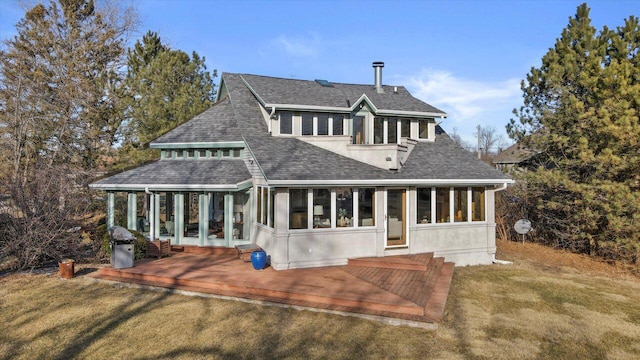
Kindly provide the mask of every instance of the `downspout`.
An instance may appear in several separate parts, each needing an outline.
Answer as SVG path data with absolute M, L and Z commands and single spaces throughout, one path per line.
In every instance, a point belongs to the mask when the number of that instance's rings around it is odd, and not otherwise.
M 272 120 L 276 119 L 275 118 L 274 116 L 275 114 L 276 108 L 277 107 L 273 106 L 270 115 L 269 113 L 268 130 L 269 134 L 273 133 L 272 132 Z
M 149 191 L 148 187 L 145 187 L 145 193 L 150 196 L 149 212 L 150 216 L 149 223 L 150 227 L 149 236 L 149 240 L 151 241 L 155 240 L 155 205 L 154 203 L 155 197 L 153 192 Z
M 494 264 L 507 265 L 511 265 L 514 263 L 510 261 L 500 260 L 495 258 L 495 252 L 493 255 L 492 262 Z M 506 190 L 508 185 L 507 183 L 502 183 L 504 184 L 494 190 L 494 192 L 498 192 Z

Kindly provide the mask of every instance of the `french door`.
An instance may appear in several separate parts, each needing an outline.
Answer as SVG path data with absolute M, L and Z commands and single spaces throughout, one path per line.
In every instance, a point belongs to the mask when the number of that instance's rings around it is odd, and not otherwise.
M 406 222 L 406 189 L 387 189 L 386 192 L 386 247 L 399 247 L 407 245 Z

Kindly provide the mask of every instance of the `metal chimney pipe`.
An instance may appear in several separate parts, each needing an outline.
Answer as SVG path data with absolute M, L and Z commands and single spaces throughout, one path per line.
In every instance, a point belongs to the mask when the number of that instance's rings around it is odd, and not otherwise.
M 382 69 L 384 66 L 384 62 L 378 61 L 372 63 L 372 65 L 375 70 L 375 86 L 377 93 L 383 93 L 382 82 Z

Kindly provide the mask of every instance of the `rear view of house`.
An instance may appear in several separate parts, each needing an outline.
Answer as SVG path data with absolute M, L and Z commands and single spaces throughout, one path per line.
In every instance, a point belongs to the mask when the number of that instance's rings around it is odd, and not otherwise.
M 173 244 L 226 248 L 254 242 L 267 252 L 275 269 L 344 265 L 349 258 L 374 257 L 431 252 L 459 265 L 491 263 L 495 253 L 494 194 L 513 181 L 456 145 L 438 124 L 447 117 L 444 112 L 414 97 L 403 87 L 382 85 L 383 63 L 374 62 L 374 84 L 355 85 L 321 80 L 311 81 L 232 73 L 222 74 L 218 97 L 214 106 L 152 142 L 150 146 L 161 151 L 160 160 L 95 182 L 90 186 L 107 192 L 109 226 L 115 225 L 118 218 L 126 219 L 126 226 L 132 229 L 140 228 L 152 238 L 170 238 Z

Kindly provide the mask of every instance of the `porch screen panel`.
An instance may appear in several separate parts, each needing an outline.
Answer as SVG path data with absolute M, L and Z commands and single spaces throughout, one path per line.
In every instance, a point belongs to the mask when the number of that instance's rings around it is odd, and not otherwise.
M 480 187 L 473 187 L 472 190 L 472 221 L 485 221 L 485 193 L 484 188 Z
M 184 233 L 185 237 L 199 237 L 199 194 L 194 192 L 186 194 L 185 198 L 184 209 L 184 227 L 185 225 Z
M 269 222 L 268 226 L 272 228 L 274 227 L 275 219 L 274 221 L 275 211 L 275 189 L 269 189 L 269 200 L 270 198 L 269 205 Z
M 308 189 L 289 189 L 289 229 L 308 229 Z
M 450 218 L 450 214 L 449 211 L 450 207 L 450 203 L 449 188 L 436 188 L 436 223 L 442 223 L 449 222 Z
M 258 223 L 262 223 L 262 204 L 263 200 L 262 193 L 262 187 L 257 187 L 256 209 L 256 220 Z
M 468 201 L 467 188 L 454 188 L 454 222 L 466 222 L 468 218 L 468 205 L 467 207 Z
M 171 237 L 175 236 L 174 232 L 175 232 L 173 196 L 173 193 L 169 192 L 160 192 L 160 212 L 159 216 L 160 222 L 159 226 L 160 228 L 160 235 L 163 236 Z
M 358 191 L 358 226 L 375 226 L 375 188 L 359 188 Z
M 416 218 L 418 224 L 426 224 L 431 223 L 431 188 L 418 188 L 417 191 L 417 220 Z

